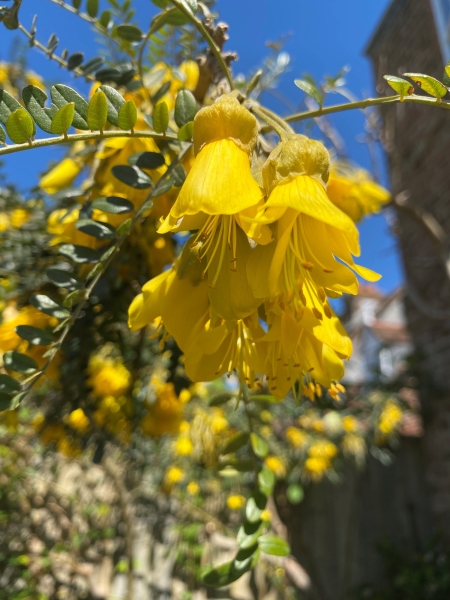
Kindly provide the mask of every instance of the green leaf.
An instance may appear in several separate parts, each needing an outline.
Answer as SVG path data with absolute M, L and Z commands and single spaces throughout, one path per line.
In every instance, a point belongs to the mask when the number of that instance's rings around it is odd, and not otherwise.
M 12 398 L 10 406 L 10 410 L 13 410 L 17 408 L 24 398 L 28 395 L 28 391 L 24 391 L 16 395 Z
M 275 476 L 273 472 L 264 465 L 262 469 L 258 474 L 258 482 L 259 490 L 267 497 L 271 497 L 275 483 Z
M 80 219 L 75 223 L 76 228 L 86 234 L 101 240 L 108 239 L 114 239 L 116 236 L 116 232 L 115 228 L 108 223 L 104 223 L 90 219 Z
M 84 53 L 82 52 L 75 52 L 67 58 L 67 69 L 70 71 L 75 69 L 80 66 L 83 62 L 84 58 Z
M 89 128 L 87 122 L 88 102 L 74 90 L 71 88 L 62 84 L 56 84 L 50 88 L 50 95 L 53 102 L 58 109 L 65 105 L 72 102 L 75 104 L 75 110 L 73 122 L 74 127 L 81 130 L 88 130 Z
M 127 100 L 121 107 L 118 114 L 118 127 L 123 130 L 132 130 L 135 126 L 137 119 L 137 109 L 135 104 L 133 100 Z
M 152 187 L 152 180 L 148 175 L 135 166 L 118 165 L 112 168 L 111 172 L 118 180 L 135 189 L 146 189 Z
M 121 236 L 128 233 L 130 231 L 132 224 L 133 220 L 129 217 L 128 219 L 118 226 L 117 231 L 116 229 L 117 236 Z
M 220 454 L 227 454 L 234 453 L 248 442 L 249 436 L 248 432 L 239 432 L 232 437 L 225 443 L 223 447 L 220 451 Z
M 65 308 L 47 296 L 38 294 L 30 297 L 30 303 L 36 308 L 45 314 L 52 316 L 58 319 L 62 319 L 66 318 L 70 316 L 70 312 Z
M 257 490 L 248 500 L 246 506 L 246 519 L 251 523 L 255 523 L 260 521 L 262 514 L 266 507 L 267 501 L 267 497 Z
M 445 67 L 443 77 L 443 83 L 448 87 L 450 87 L 450 60 Z
M 129 157 L 128 162 L 130 165 L 134 165 L 142 169 L 154 170 L 166 164 L 165 159 L 163 154 L 159 152 L 139 152 Z
M 98 69 L 102 66 L 104 62 L 104 58 L 102 57 L 97 57 L 99 56 L 93 58 L 88 61 L 83 65 L 80 68 L 84 75 L 86 76 L 92 73 Z
M 5 144 L 6 146 L 6 133 L 2 126 L 0 124 L 0 144 Z
M 6 129 L 9 136 L 12 141 L 17 144 L 25 143 L 31 141 L 31 140 L 35 133 L 35 125 L 33 120 L 29 113 L 23 108 L 19 108 L 11 114 L 8 119 L 6 125 Z
M 67 296 L 64 301 L 64 306 L 69 307 L 73 306 L 81 301 L 86 299 L 86 290 L 82 289 L 83 290 L 76 290 L 67 295 Z
M 70 103 L 65 105 L 58 109 L 53 118 L 51 124 L 52 133 L 57 134 L 66 134 L 72 123 L 74 119 L 75 109 L 75 103 Z
M 395 91 L 402 97 L 413 94 L 414 92 L 414 88 L 409 81 L 396 76 L 384 75 L 383 77 L 391 87 Z
M 110 196 L 108 197 L 102 197 L 97 199 L 92 202 L 92 208 L 100 210 L 103 212 L 113 214 L 122 214 L 132 212 L 134 208 L 133 204 L 129 201 L 123 198 L 114 196 Z
M 72 289 L 77 289 L 83 286 L 82 282 L 78 279 L 69 271 L 57 268 L 58 267 L 51 267 L 47 269 L 46 274 L 49 279 L 54 285 L 71 290 Z
M 15 330 L 18 336 L 32 344 L 35 345 L 47 346 L 53 344 L 53 338 L 52 334 L 44 330 L 37 328 L 33 326 L 24 325 L 20 325 L 15 328 Z
M 21 388 L 20 383 L 13 378 L 9 376 L 4 374 L 0 374 L 0 392 L 8 394 L 18 392 Z
M 171 174 L 171 178 L 175 187 L 181 187 L 183 184 L 186 178 L 186 173 L 184 168 L 182 165 L 178 165 L 172 170 Z
M 56 111 L 56 106 L 51 109 L 45 109 L 44 106 L 48 98 L 46 94 L 39 88 L 37 86 L 29 85 L 22 90 L 22 97 L 25 105 L 34 120 L 40 128 L 42 130 L 47 133 L 53 133 L 51 128 L 52 122 L 52 117 Z
M 302 487 L 298 484 L 292 484 L 287 487 L 286 494 L 287 498 L 291 504 L 297 505 L 303 500 L 304 496 L 304 491 Z
M 89 16 L 95 19 L 98 13 L 99 5 L 99 0 L 87 0 L 86 11 Z
M 208 404 L 210 406 L 219 406 L 224 404 L 230 400 L 236 398 L 231 393 L 227 392 L 221 392 L 217 394 L 216 394 L 209 399 Z
M 278 401 L 274 396 L 270 395 L 250 395 L 249 398 L 250 401 L 257 402 L 278 403 L 279 403 L 279 399 Z
M 2 392 L 0 392 L 0 412 L 10 409 L 12 399 L 10 395 L 6 393 Z
M 322 92 L 318 89 L 315 85 L 308 81 L 300 79 L 294 81 L 295 85 L 303 91 L 310 96 L 321 106 L 322 106 L 324 99 Z
M 264 458 L 267 456 L 269 449 L 268 443 L 255 433 L 251 433 L 250 437 L 252 448 L 255 454 L 260 458 Z
M 28 356 L 24 354 L 20 353 L 16 351 L 7 351 L 3 356 L 3 360 L 5 367 L 16 372 L 22 373 L 27 375 L 32 373 L 38 369 L 38 365 L 35 360 Z
M 95 131 L 97 130 L 102 131 L 106 124 L 108 111 L 107 106 L 107 101 L 106 96 L 102 90 L 99 90 L 93 94 L 88 106 L 87 119 L 88 126 L 90 130 Z
M 237 535 L 237 542 L 240 548 L 247 549 L 255 545 L 259 538 L 264 527 L 264 522 L 260 520 L 252 523 L 250 522 L 245 522 L 240 528 Z
M 177 136 L 178 140 L 183 141 L 191 141 L 193 137 L 193 121 L 190 121 L 181 127 L 177 134 Z
M 254 464 L 253 460 L 249 459 L 228 458 L 224 461 L 220 468 L 231 467 L 237 471 L 242 472 L 251 472 L 254 468 Z
M 275 535 L 270 534 L 266 534 L 259 537 L 258 544 L 261 551 L 267 554 L 278 556 L 288 556 L 291 552 L 289 544 L 286 541 Z
M 118 116 L 120 109 L 125 103 L 124 98 L 113 88 L 107 85 L 101 85 L 99 88 L 105 95 L 107 99 L 108 121 L 113 125 L 118 126 Z
M 198 111 L 197 103 L 195 98 L 191 92 L 186 90 L 181 90 L 177 95 L 175 103 L 174 119 L 178 127 L 182 127 L 191 121 L 193 121 L 195 116 Z
M 158 197 L 159 196 L 165 193 L 171 189 L 173 185 L 173 184 L 170 178 L 165 178 L 164 180 L 160 180 L 152 193 L 152 198 Z
M 82 0 L 72 0 L 72 4 L 75 9 L 78 10 L 79 10 L 80 6 L 81 6 Z
M 439 99 L 446 95 L 447 89 L 441 82 L 434 78 L 430 76 L 421 74 L 413 73 L 405 73 L 402 75 L 409 77 L 424 91 L 428 94 Z
M 155 106 L 153 114 L 153 128 L 156 133 L 165 133 L 169 124 L 169 110 L 167 105 L 165 101 L 161 101 Z
M 108 29 L 112 19 L 112 12 L 109 10 L 104 10 L 101 15 L 98 21 L 98 24 L 105 29 Z
M 115 31 L 120 38 L 126 41 L 133 42 L 138 42 L 142 40 L 143 34 L 141 30 L 137 27 L 132 25 L 127 24 L 118 25 L 115 29 Z
M 11 114 L 17 109 L 22 108 L 21 104 L 6 91 L 7 90 L 0 89 L 0 122 L 6 125 L 8 119 Z
M 59 253 L 68 258 L 79 264 L 90 264 L 98 262 L 100 258 L 99 253 L 95 250 L 84 246 L 69 244 L 63 244 L 58 249 Z
M 217 567 L 206 569 L 203 573 L 201 578 L 203 583 L 211 587 L 223 587 L 229 585 L 240 578 L 244 574 L 252 569 L 256 565 L 260 552 L 259 548 L 256 544 L 252 547 L 247 549 L 241 549 L 233 560 Z

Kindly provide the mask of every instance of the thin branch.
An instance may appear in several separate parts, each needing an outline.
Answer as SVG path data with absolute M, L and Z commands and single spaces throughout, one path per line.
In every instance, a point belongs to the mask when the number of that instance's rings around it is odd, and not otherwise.
M 0 148 L 0 156 L 14 153 L 26 150 L 64 144 L 78 141 L 99 140 L 110 138 L 150 138 L 163 141 L 178 141 L 177 136 L 170 134 L 160 134 L 150 131 L 116 131 L 94 132 L 75 134 L 53 138 L 47 138 L 36 140 L 30 143 L 18 144 L 10 145 Z
M 179 0 L 170 0 L 170 2 L 184 14 L 199 32 L 208 44 L 211 50 L 218 62 L 229 84 L 231 90 L 234 90 L 234 85 L 230 71 L 227 66 L 220 50 L 215 42 L 201 21 L 194 16 L 184 3 Z
M 62 0 L 50 0 L 50 1 L 72 13 L 77 15 L 78 16 L 82 19 L 92 24 L 95 24 L 97 20 L 95 17 L 92 17 L 87 14 L 80 11 Z

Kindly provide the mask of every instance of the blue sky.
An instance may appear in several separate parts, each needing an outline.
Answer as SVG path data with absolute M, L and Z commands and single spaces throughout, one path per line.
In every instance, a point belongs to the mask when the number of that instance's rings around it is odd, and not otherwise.
M 334 75 L 345 65 L 351 68 L 347 78 L 347 86 L 356 96 L 365 97 L 375 95 L 370 64 L 362 52 L 390 1 L 388 0 L 219 0 L 217 5 L 221 19 L 230 25 L 227 49 L 239 52 L 239 60 L 235 65 L 235 73 L 246 73 L 256 68 L 268 51 L 266 41 L 275 41 L 284 35 L 291 34 L 285 48 L 291 57 L 290 70 L 280 82 L 280 92 L 296 106 L 302 101 L 303 94 L 292 82 L 306 72 L 320 80 L 325 74 Z M 88 58 L 95 54 L 95 36 L 90 33 L 89 25 L 47 0 L 22 0 L 21 21 L 28 28 L 35 12 L 39 10 L 37 38 L 45 42 L 54 30 L 61 39 L 60 49 L 67 47 L 71 52 L 84 49 Z M 398 286 L 403 278 L 395 239 L 391 236 L 384 216 L 378 215 L 367 220 L 360 226 L 362 253 L 361 263 L 382 273 L 383 277 L 379 284 L 383 290 L 389 291 Z M 47 162 L 61 157 L 61 149 L 37 150 L 26 153 L 26 170 L 23 169 L 23 156 L 13 155 L 5 157 L 4 163 L 10 180 L 16 182 L 23 191 L 36 184 L 38 173 L 44 170 Z M 352 160 L 370 169 L 369 153 L 365 145 L 358 141 L 364 129 L 364 116 L 357 111 L 334 116 L 332 122 L 338 129 L 345 142 L 348 155 Z M 62 81 L 70 84 L 71 76 L 33 49 L 29 54 L 29 65 L 49 82 Z M 141 28 L 145 29 L 156 9 L 150 0 L 134 0 Z M 1 28 L 0 33 L 0 60 L 7 59 L 14 33 Z M 287 115 L 287 108 L 277 100 L 266 95 L 265 100 L 272 109 Z M 385 165 L 382 165 L 383 183 L 388 184 Z M 341 100 L 334 94 L 329 101 L 334 104 Z

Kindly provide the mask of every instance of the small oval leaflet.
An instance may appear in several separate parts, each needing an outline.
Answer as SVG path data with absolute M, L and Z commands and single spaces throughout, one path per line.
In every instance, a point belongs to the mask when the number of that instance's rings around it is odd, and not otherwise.
M 73 89 L 63 84 L 56 84 L 50 88 L 50 95 L 55 106 L 59 108 L 69 103 L 73 102 L 75 106 L 75 110 L 73 124 L 77 129 L 88 130 L 87 118 L 88 102 Z
M 298 79 L 294 81 L 296 86 L 310 96 L 321 106 L 322 106 L 324 99 L 322 92 L 314 85 L 312 83 L 305 80 Z
M 257 490 L 248 500 L 246 506 L 246 518 L 249 522 L 254 523 L 260 520 L 267 503 L 267 497 Z
M 275 476 L 273 472 L 265 465 L 258 474 L 258 486 L 261 492 L 267 497 L 268 497 L 272 494 L 275 483 Z
M 5 144 L 6 142 L 6 133 L 2 126 L 0 124 L 0 142 L 1 144 Z
M 259 537 L 258 544 L 261 551 L 267 554 L 278 556 L 288 556 L 291 552 L 289 544 L 286 541 L 275 535 L 270 534 L 266 534 Z
M 171 178 L 175 187 L 181 187 L 183 184 L 186 178 L 186 173 L 184 168 L 182 165 L 178 165 L 172 170 L 171 174 Z
M 169 124 L 169 112 L 168 107 L 165 101 L 161 101 L 155 106 L 153 114 L 153 128 L 156 133 L 165 133 Z
M 152 181 L 148 175 L 147 175 L 136 166 L 118 165 L 111 169 L 113 174 L 118 180 L 135 189 L 146 189 L 152 187 Z
M 94 93 L 89 103 L 87 113 L 87 122 L 89 129 L 93 131 L 97 130 L 102 131 L 106 123 L 108 113 L 106 96 L 103 91 L 99 89 L 96 93 Z
M 439 100 L 446 95 L 447 89 L 441 82 L 434 78 L 430 76 L 422 74 L 412 73 L 404 73 L 403 75 L 410 78 L 424 91 L 431 96 L 435 97 Z
M 249 522 L 245 522 L 240 528 L 237 535 L 237 542 L 240 548 L 247 549 L 252 547 L 258 540 L 264 527 L 264 523 L 259 520 L 253 523 Z
M 65 308 L 47 296 L 38 294 L 30 297 L 30 303 L 36 308 L 45 314 L 52 316 L 58 319 L 62 319 L 66 318 L 70 316 L 70 312 Z
M 125 103 L 124 98 L 113 88 L 107 85 L 101 85 L 99 89 L 105 94 L 107 100 L 107 104 L 108 118 L 109 122 L 118 127 L 118 116 L 120 109 Z
M 3 356 L 3 360 L 4 364 L 8 369 L 27 375 L 32 373 L 38 369 L 38 365 L 35 360 L 28 356 L 24 354 L 20 353 L 16 351 L 7 351 Z
M 135 104 L 133 100 L 127 100 L 121 107 L 118 114 L 118 125 L 120 129 L 125 130 L 132 130 L 136 124 L 137 118 L 137 109 Z
M 188 141 L 192 140 L 193 136 L 193 131 L 194 125 L 192 120 L 181 127 L 178 132 L 177 135 L 178 140 L 183 141 Z
M 157 104 L 164 96 L 170 89 L 171 85 L 171 81 L 166 81 L 155 93 L 152 97 L 151 99 L 153 104 Z
M 29 85 L 22 90 L 22 98 L 27 109 L 38 126 L 46 133 L 53 133 L 51 128 L 52 122 L 51 114 L 56 111 L 56 106 L 53 110 L 44 108 L 45 103 L 47 100 L 47 95 L 39 88 L 37 86 Z
M 100 258 L 99 253 L 95 250 L 84 246 L 69 244 L 64 244 L 59 247 L 59 253 L 68 258 L 79 264 L 90 264 L 98 262 Z
M 4 374 L 0 374 L 0 392 L 10 394 L 18 392 L 21 388 L 20 383 L 13 378 L 9 376 Z
M 115 31 L 120 38 L 126 41 L 133 42 L 138 42 L 142 40 L 143 34 L 141 30 L 137 27 L 132 25 L 127 24 L 123 24 L 116 27 Z
M 7 90 L 0 89 L 0 122 L 6 125 L 8 119 L 11 114 L 16 110 L 22 108 L 21 104 L 6 91 Z
M 164 154 L 157 152 L 142 152 L 144 153 L 139 153 L 135 165 L 142 169 L 154 170 L 166 164 Z
M 121 197 L 112 196 L 108 197 L 102 197 L 97 199 L 92 202 L 92 208 L 100 210 L 103 212 L 114 214 L 122 214 L 132 212 L 134 208 L 133 204 L 128 200 Z
M 266 441 L 256 434 L 252 432 L 250 435 L 251 444 L 254 452 L 259 458 L 264 458 L 268 455 L 269 447 Z
M 39 328 L 32 326 L 24 325 L 20 325 L 15 328 L 15 330 L 18 336 L 27 341 L 33 345 L 37 345 L 46 346 L 51 345 L 53 341 L 53 336 L 48 332 Z
M 81 231 L 86 234 L 101 240 L 106 239 L 114 239 L 116 235 L 116 231 L 114 227 L 113 227 L 107 223 L 104 223 L 90 219 L 82 219 L 77 221 L 75 225 L 77 229 Z
M 68 130 L 72 124 L 74 117 L 75 111 L 75 107 L 74 103 L 70 103 L 61 107 L 56 113 L 53 118 L 51 123 L 51 127 L 52 133 L 57 134 L 66 134 Z
M 177 95 L 175 103 L 175 107 L 174 116 L 176 124 L 181 128 L 182 127 L 191 121 L 193 121 L 196 114 L 198 112 L 197 103 L 192 93 L 187 90 L 181 90 Z
M 414 92 L 414 87 L 406 80 L 395 76 L 385 75 L 384 74 L 384 78 L 390 86 L 395 91 L 402 97 L 413 94 Z
M 29 113 L 23 108 L 19 108 L 10 115 L 6 124 L 6 129 L 9 136 L 12 141 L 17 144 L 25 143 L 31 141 L 31 140 L 35 133 L 35 125 L 33 120 Z
M 228 440 L 220 451 L 220 454 L 227 454 L 236 452 L 240 448 L 247 444 L 250 435 L 246 432 L 239 432 L 232 437 Z
M 76 52 L 74 53 L 68 57 L 67 62 L 67 68 L 69 71 L 75 69 L 80 66 L 83 62 L 84 58 L 84 53 L 82 52 Z
M 87 0 L 87 5 L 86 7 L 87 13 L 91 18 L 95 18 L 97 16 L 99 7 L 99 0 Z
M 59 287 L 66 288 L 70 290 L 75 289 L 82 287 L 82 282 L 77 279 L 70 271 L 65 270 L 54 267 L 49 267 L 46 272 L 47 276 L 51 282 L 55 285 Z

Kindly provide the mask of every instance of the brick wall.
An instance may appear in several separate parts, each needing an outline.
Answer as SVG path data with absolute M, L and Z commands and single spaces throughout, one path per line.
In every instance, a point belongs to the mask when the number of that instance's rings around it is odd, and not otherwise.
M 399 104 L 383 107 L 382 112 L 385 142 L 394 196 L 409 208 L 397 209 L 397 234 L 405 271 L 407 292 L 405 306 L 410 329 L 415 345 L 425 423 L 424 449 L 431 503 L 437 530 L 446 533 L 450 538 L 450 283 L 443 261 L 444 249 L 428 231 L 419 215 L 424 212 L 433 216 L 442 227 L 446 238 L 450 240 L 450 112 L 436 108 Z M 442 80 L 443 62 L 434 21 L 430 0 L 394 0 L 366 51 L 373 62 L 378 92 L 383 95 L 393 93 L 382 77 L 384 74 L 399 75 L 406 72 L 424 73 Z

